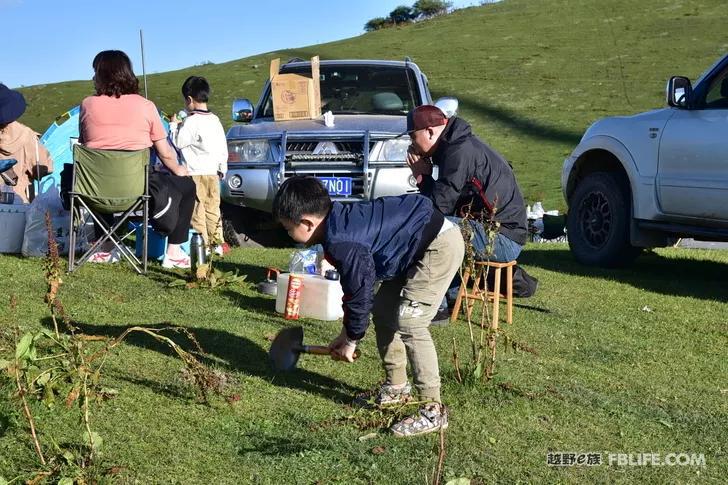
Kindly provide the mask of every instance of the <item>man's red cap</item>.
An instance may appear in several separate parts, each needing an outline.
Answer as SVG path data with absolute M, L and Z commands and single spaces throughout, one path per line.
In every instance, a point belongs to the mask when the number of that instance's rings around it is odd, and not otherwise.
M 447 117 L 441 109 L 433 105 L 421 105 L 409 112 L 407 118 L 407 133 L 431 127 L 439 126 L 447 124 Z

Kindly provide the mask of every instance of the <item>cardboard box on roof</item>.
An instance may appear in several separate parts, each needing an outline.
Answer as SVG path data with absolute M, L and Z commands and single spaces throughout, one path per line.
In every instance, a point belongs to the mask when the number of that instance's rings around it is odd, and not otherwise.
M 280 59 L 271 60 L 270 71 L 270 79 L 274 116 L 275 121 L 310 119 L 318 118 L 321 114 L 319 56 L 311 57 L 311 77 L 293 73 L 279 74 L 280 64 Z

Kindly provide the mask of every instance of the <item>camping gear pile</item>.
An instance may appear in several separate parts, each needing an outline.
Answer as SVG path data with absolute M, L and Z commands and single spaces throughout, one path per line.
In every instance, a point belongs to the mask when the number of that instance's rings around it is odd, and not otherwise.
M 61 201 L 57 188 L 54 186 L 36 196 L 30 204 L 23 204 L 7 184 L 3 184 L 0 199 L 0 253 L 21 253 L 25 256 L 45 256 L 48 249 L 48 233 L 46 225 L 46 214 L 50 215 L 50 220 L 53 232 L 57 242 L 60 254 L 67 254 L 70 233 L 69 222 L 69 213 L 62 206 Z M 6 159 L 0 161 L 0 174 L 10 169 L 16 164 L 16 160 Z M 79 249 L 83 248 L 85 240 L 79 242 Z
M 566 229 L 566 214 L 559 214 L 559 210 L 551 210 L 545 211 L 543 207 L 542 202 L 538 201 L 532 206 L 527 206 L 527 215 L 529 239 L 531 242 L 544 243 L 567 242 Z
M 25 256 L 44 256 L 47 251 L 47 232 L 45 224 L 45 211 L 50 212 L 52 226 L 61 254 L 68 254 L 70 212 L 61 203 L 61 175 L 66 164 L 70 167 L 73 163 L 73 145 L 78 142 L 80 106 L 76 106 L 56 118 L 41 137 L 40 142 L 49 152 L 54 162 L 55 171 L 43 177 L 38 183 L 35 192 L 37 197 L 29 204 L 25 204 L 3 183 L 0 192 L 0 253 L 21 253 Z M 0 163 L 0 175 L 14 166 L 16 161 L 3 159 Z M 87 238 L 82 236 L 76 245 L 76 252 L 83 252 L 87 246 Z M 164 114 L 160 111 L 160 117 L 166 129 L 168 123 Z M 67 174 L 70 183 L 71 172 L 67 170 Z

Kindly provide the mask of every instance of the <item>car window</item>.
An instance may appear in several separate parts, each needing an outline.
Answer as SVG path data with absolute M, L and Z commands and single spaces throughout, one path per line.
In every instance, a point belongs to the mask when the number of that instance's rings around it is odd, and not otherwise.
M 728 109 L 728 68 L 726 68 L 712 79 L 711 81 L 704 100 L 701 104 L 704 109 Z
M 322 104 L 322 112 L 331 111 L 335 114 L 384 114 L 403 115 L 416 106 L 424 102 L 420 97 L 417 82 L 412 70 L 399 67 L 355 65 L 329 66 L 321 65 L 320 70 L 320 85 Z M 274 112 L 269 91 L 261 104 L 260 117 L 272 117 Z M 308 66 L 284 68 L 283 73 L 311 73 Z

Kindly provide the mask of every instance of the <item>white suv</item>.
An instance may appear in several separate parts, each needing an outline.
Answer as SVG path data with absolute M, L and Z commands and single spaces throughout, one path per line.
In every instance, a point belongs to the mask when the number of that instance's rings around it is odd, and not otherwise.
M 562 173 L 562 189 L 569 206 L 567 225 L 570 248 L 577 260 L 585 264 L 604 266 L 626 265 L 637 256 L 641 248 L 665 246 L 682 237 L 693 237 L 705 240 L 728 241 L 728 54 L 703 74 L 693 87 L 689 79 L 676 75 L 667 82 L 666 95 L 668 107 L 632 116 L 607 118 L 597 121 L 588 129 L 572 154 L 565 160 Z

